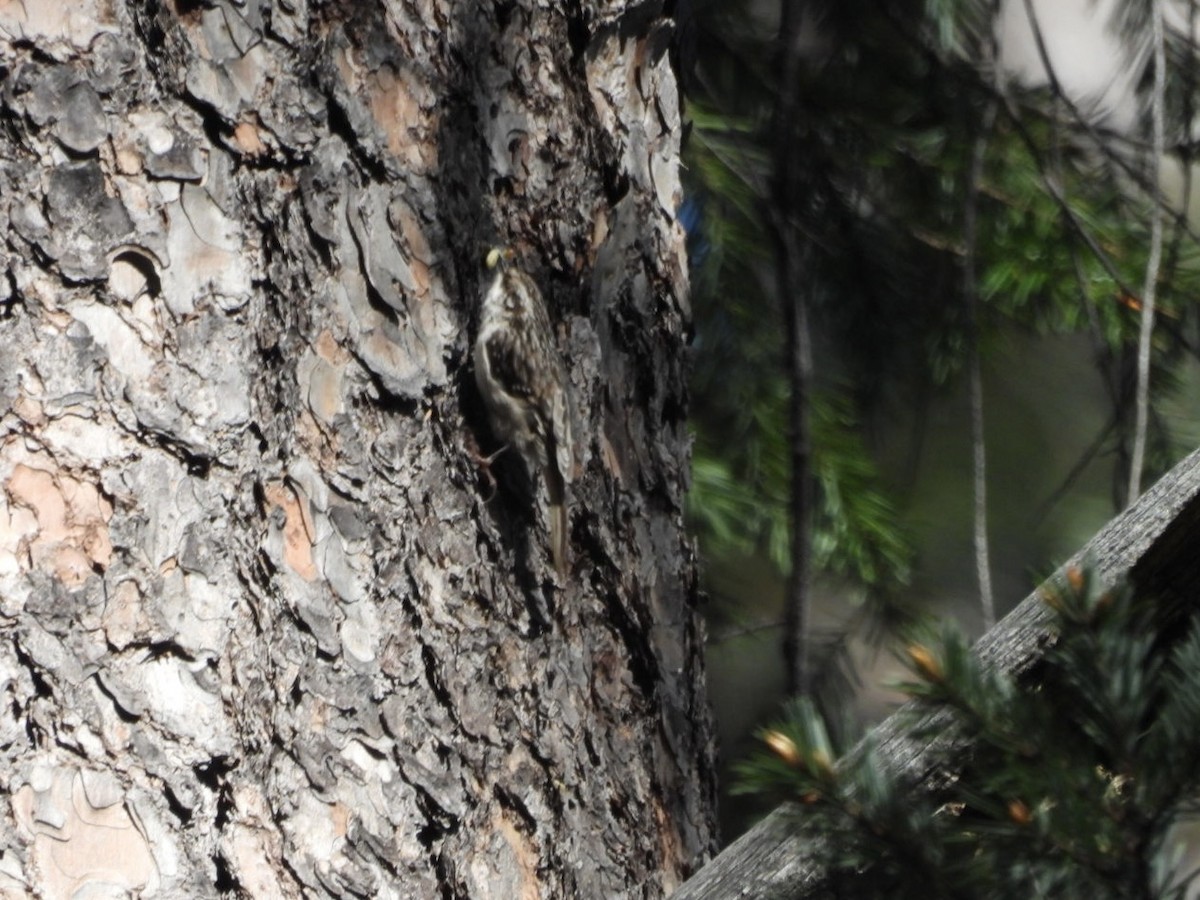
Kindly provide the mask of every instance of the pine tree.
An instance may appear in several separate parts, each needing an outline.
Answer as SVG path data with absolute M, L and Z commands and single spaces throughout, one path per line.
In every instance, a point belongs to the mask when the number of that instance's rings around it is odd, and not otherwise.
M 693 245 L 698 326 L 695 489 L 691 505 L 706 555 L 717 560 L 763 549 L 784 574 L 794 565 L 789 522 L 812 518 L 812 568 L 858 585 L 867 603 L 855 621 L 905 621 L 906 611 L 894 603 L 914 565 L 902 485 L 884 483 L 873 464 L 870 424 L 888 416 L 920 421 L 931 397 L 970 379 L 977 399 L 974 430 L 978 501 L 974 513 L 981 596 L 988 594 L 983 416 L 977 369 L 1007 333 L 1078 334 L 1088 339 L 1110 413 L 1055 491 L 1029 511 L 1036 518 L 1069 493 L 1083 469 L 1110 463 L 1114 509 L 1129 502 L 1136 443 L 1143 441 L 1142 484 L 1162 473 L 1183 451 L 1166 408 L 1197 345 L 1197 254 L 1185 207 L 1168 204 L 1155 182 L 1152 147 L 1138 138 L 1139 109 L 1148 124 L 1160 93 L 1165 146 L 1187 172 L 1195 76 L 1194 3 L 1168 9 L 1164 80 L 1155 88 L 1150 3 L 1117 4 L 1115 66 L 1142 73 L 1132 124 L 1118 132 L 1112 110 L 1071 97 L 1050 68 L 1049 84 L 1025 87 L 1001 68 L 993 2 L 822 2 L 799 3 L 807 30 L 797 48 L 798 104 L 788 148 L 806 174 L 790 195 L 775 189 L 779 73 L 762 64 L 777 49 L 778 29 L 735 3 L 698 3 L 696 61 L 689 84 L 693 126 L 688 154 L 695 218 Z M 792 509 L 788 408 L 795 387 L 783 374 L 785 311 L 797 299 L 765 274 L 780 260 L 770 235 L 780 219 L 801 231 L 814 359 L 807 397 L 811 509 Z M 1149 361 L 1146 426 L 1138 425 L 1137 369 L 1145 352 Z M 1148 341 L 1142 315 L 1152 293 L 1156 312 Z M 831 670 L 820 656 L 810 668 Z

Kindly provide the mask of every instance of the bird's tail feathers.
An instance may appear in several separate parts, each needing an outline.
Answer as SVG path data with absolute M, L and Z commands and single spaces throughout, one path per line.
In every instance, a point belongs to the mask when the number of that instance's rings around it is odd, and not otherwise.
M 566 500 L 564 479 L 555 462 L 551 461 L 545 468 L 545 476 L 549 497 L 550 548 L 554 566 L 561 576 L 567 573 L 568 526 L 568 510 Z

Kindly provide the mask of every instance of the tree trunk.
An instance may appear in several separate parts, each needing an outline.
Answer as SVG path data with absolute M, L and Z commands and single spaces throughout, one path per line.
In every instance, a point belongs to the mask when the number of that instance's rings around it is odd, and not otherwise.
M 679 97 L 668 51 L 673 30 L 659 3 L 471 4 L 457 0 L 60 3 L 0 3 L 0 222 L 7 237 L 0 281 L 0 702 L 0 894 L 65 897 L 84 886 L 147 897 L 351 895 L 374 897 L 661 897 L 701 862 L 714 845 L 713 761 L 693 554 L 681 526 L 687 471 L 685 364 L 687 277 L 678 206 Z M 488 473 L 476 460 L 496 449 L 469 365 L 485 249 L 507 245 L 545 293 L 570 376 L 577 449 L 570 507 L 571 572 L 560 579 L 549 562 L 543 496 L 532 501 L 503 453 Z
M 818 277 L 813 271 L 813 243 L 797 213 L 813 204 L 816 188 L 806 181 L 808 161 L 797 148 L 805 139 L 800 125 L 806 118 L 801 107 L 802 43 L 805 36 L 806 12 L 798 3 L 785 2 L 781 4 L 776 66 L 779 89 L 772 121 L 773 139 L 773 189 L 768 202 L 768 214 L 774 234 L 776 282 L 785 335 L 783 367 L 788 379 L 790 564 L 785 594 L 783 650 L 786 693 L 795 696 L 810 694 L 813 673 L 810 665 L 811 619 L 813 482 L 811 424 L 813 368 L 809 312 Z

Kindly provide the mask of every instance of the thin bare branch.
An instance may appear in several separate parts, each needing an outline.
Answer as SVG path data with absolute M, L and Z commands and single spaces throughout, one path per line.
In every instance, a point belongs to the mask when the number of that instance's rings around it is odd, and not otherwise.
M 1163 228 L 1161 206 L 1156 202 L 1151 209 L 1151 242 L 1141 303 L 1141 324 L 1139 336 L 1136 399 L 1136 415 L 1133 448 L 1131 456 L 1128 500 L 1131 504 L 1140 493 L 1142 472 L 1144 465 L 1147 426 L 1149 415 L 1149 389 L 1151 346 L 1154 322 L 1156 291 L 1162 252 Z M 1153 147 L 1150 163 L 1150 179 L 1157 197 L 1164 142 L 1165 46 L 1162 0 L 1152 0 L 1153 56 L 1154 83 L 1151 104 Z
M 964 226 L 963 294 L 967 307 L 970 332 L 970 397 L 973 463 L 974 507 L 974 550 L 983 624 L 985 631 L 995 624 L 995 607 L 990 572 L 990 560 L 987 525 L 986 453 L 980 345 L 979 304 L 976 264 L 978 198 L 986 148 L 996 120 L 997 102 L 991 99 L 985 109 L 979 131 L 973 144 L 965 191 Z

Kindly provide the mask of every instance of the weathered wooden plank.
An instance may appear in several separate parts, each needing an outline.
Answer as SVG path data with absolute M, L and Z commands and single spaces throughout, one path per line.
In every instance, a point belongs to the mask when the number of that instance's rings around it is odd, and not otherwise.
M 1200 587 L 1200 451 L 1195 451 L 1165 475 L 1131 507 L 1114 518 L 1064 566 L 1089 562 L 1107 582 L 1129 577 L 1141 590 L 1149 591 L 1168 603 L 1186 602 Z M 792 804 L 784 804 L 728 847 L 672 895 L 672 900 L 723 900 L 730 897 L 751 900 L 796 900 L 824 895 L 828 886 L 809 839 L 798 836 L 791 820 L 803 810 Z M 1021 671 L 1041 657 L 1050 612 L 1034 591 L 978 642 L 976 652 L 985 663 L 1005 671 Z M 929 783 L 932 770 L 929 738 L 913 739 L 913 718 L 903 709 L 874 727 L 871 736 L 882 764 L 906 773 L 920 790 Z

